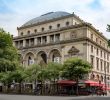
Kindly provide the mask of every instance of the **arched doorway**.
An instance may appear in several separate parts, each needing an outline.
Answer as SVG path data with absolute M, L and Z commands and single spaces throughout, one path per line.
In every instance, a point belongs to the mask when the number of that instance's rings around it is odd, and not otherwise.
M 55 49 L 51 51 L 49 56 L 51 61 L 59 63 L 61 62 L 61 55 L 59 51 L 60 50 Z
M 38 64 L 43 65 L 47 64 L 47 56 L 45 52 L 44 51 L 40 51 L 37 55 L 37 62 Z
M 99 75 L 96 75 L 96 80 L 99 81 Z
M 25 59 L 25 64 L 29 66 L 30 65 L 34 64 L 34 54 L 30 52 L 26 54 Z
M 90 79 L 93 80 L 95 79 L 95 75 L 93 74 L 91 74 Z

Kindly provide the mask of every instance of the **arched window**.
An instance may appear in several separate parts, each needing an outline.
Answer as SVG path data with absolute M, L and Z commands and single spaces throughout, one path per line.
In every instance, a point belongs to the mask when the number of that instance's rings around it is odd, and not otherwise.
M 44 27 L 43 26 L 41 30 L 44 31 Z
M 60 28 L 60 24 L 57 24 L 57 28 Z
M 21 32 L 21 36 L 23 36 L 23 32 Z
M 30 32 L 30 31 L 28 31 L 27 33 L 29 36 Z
M 93 80 L 95 79 L 95 75 L 93 74 L 92 73 L 90 79 Z
M 28 65 L 30 65 L 34 63 L 34 61 L 29 55 L 28 60 Z
M 34 33 L 37 33 L 37 29 L 36 30 L 35 28 Z
M 97 80 L 99 80 L 99 75 L 96 75 Z
M 30 55 L 28 58 L 28 65 L 30 65 L 31 59 Z
M 51 24 L 49 27 L 50 31 L 52 28 Z
M 67 20 L 66 25 L 67 26 L 69 26 L 69 22 Z

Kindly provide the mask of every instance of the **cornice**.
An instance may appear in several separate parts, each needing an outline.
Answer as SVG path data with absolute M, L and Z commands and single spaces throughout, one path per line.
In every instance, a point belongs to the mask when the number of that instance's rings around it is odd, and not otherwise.
M 107 49 L 101 46 L 95 42 L 90 39 L 86 37 L 82 37 L 82 38 L 71 39 L 69 40 L 65 40 L 57 42 L 56 42 L 45 44 L 38 45 L 32 46 L 27 47 L 19 48 L 19 50 L 27 49 L 31 48 L 42 47 L 56 45 L 61 45 L 74 42 L 79 42 L 83 41 L 90 42 L 95 45 L 109 53 L 110 53 L 110 51 Z
M 55 29 L 47 31 L 35 33 L 33 34 L 21 36 L 17 36 L 13 38 L 13 40 L 25 38 L 34 38 L 32 37 L 42 35 L 55 32 L 59 32 L 70 29 L 79 28 L 84 26 L 84 24 L 82 23 L 80 24 L 72 25 L 67 27 L 63 27 L 59 29 Z

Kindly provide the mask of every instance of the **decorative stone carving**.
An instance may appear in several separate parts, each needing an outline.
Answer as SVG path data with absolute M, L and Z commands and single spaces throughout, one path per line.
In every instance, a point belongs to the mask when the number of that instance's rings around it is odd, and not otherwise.
M 69 36 L 73 39 L 77 37 L 77 32 L 76 31 L 72 31 L 70 35 L 72 36 Z
M 72 46 L 70 50 L 69 49 L 68 54 L 73 55 L 75 55 L 79 53 L 79 50 L 73 46 Z

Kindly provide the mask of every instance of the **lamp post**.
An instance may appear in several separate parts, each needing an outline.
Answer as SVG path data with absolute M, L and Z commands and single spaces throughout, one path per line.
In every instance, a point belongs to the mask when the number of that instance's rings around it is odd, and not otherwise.
M 107 94 L 107 83 L 106 72 L 106 62 L 105 62 L 104 66 L 105 64 L 104 68 L 104 72 L 105 76 L 104 78 L 105 86 L 105 91 Z

